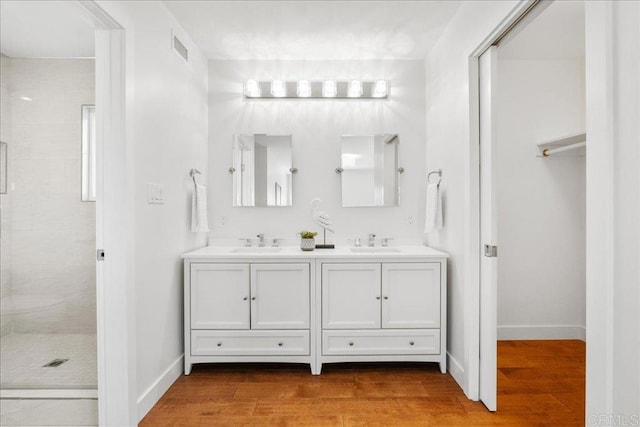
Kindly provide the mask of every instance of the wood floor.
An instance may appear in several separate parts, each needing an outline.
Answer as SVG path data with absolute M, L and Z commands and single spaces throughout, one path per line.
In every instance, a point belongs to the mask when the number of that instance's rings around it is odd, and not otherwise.
M 435 364 L 348 364 L 324 365 L 322 376 L 311 376 L 308 366 L 277 364 L 195 365 L 191 375 L 180 377 L 143 420 L 140 426 L 228 426 L 251 425 L 306 426 L 468 426 L 584 426 L 585 342 L 572 341 L 504 341 L 498 343 L 498 412 L 489 413 L 481 403 L 468 400 L 451 376 L 441 374 Z

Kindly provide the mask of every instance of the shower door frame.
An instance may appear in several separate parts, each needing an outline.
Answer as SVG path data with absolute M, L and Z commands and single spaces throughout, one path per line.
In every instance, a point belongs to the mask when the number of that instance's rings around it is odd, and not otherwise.
M 130 111 L 130 100 L 126 96 L 131 71 L 125 68 L 127 56 L 132 53 L 126 51 L 126 32 L 119 22 L 102 9 L 95 0 L 77 0 L 79 6 L 86 11 L 95 28 L 96 130 L 96 246 L 105 252 L 104 260 L 96 262 L 97 363 L 98 369 L 98 425 L 137 425 L 137 412 L 135 358 L 135 317 L 133 281 L 133 264 L 130 260 L 132 244 L 131 240 L 132 196 L 126 184 L 131 181 L 132 173 L 129 166 L 129 144 L 126 138 L 133 133 L 127 128 L 126 111 Z

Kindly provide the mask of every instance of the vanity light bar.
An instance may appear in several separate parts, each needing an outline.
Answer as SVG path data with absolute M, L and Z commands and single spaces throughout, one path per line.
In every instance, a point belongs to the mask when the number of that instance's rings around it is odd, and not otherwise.
M 296 99 L 304 98 L 321 99 L 333 98 L 342 99 L 386 99 L 389 95 L 389 82 L 385 80 L 368 81 L 358 80 L 329 80 L 321 81 L 301 80 L 297 81 L 271 80 L 260 81 L 251 79 L 244 83 L 244 97 L 250 99 L 266 99 L 273 98 Z

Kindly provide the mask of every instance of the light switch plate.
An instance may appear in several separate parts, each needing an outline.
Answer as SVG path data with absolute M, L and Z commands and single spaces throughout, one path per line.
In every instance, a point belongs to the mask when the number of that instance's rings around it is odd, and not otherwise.
M 164 204 L 164 187 L 162 184 L 152 183 L 147 183 L 147 204 Z

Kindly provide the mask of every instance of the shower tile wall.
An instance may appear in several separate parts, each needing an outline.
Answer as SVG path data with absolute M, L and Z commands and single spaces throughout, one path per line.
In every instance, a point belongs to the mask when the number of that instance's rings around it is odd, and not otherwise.
M 11 293 L 11 285 L 10 280 L 11 272 L 10 268 L 11 262 L 10 250 L 11 242 L 11 194 L 9 190 L 6 194 L 0 194 L 0 300 Z M 10 59 L 4 55 L 0 55 L 0 141 L 9 143 L 11 141 L 10 84 Z M 5 335 L 11 331 L 11 320 L 3 318 L 0 324 L 0 336 Z M 10 182 L 10 175 L 7 180 Z
M 51 308 L 38 313 L 16 314 L 12 320 L 12 333 L 95 333 L 95 202 L 81 202 L 81 104 L 94 104 L 94 61 L 90 59 L 12 59 L 10 65 L 11 138 L 9 142 L 11 179 L 9 185 L 15 186 L 11 192 L 10 242 L 10 291 L 12 295 L 27 295 L 51 303 Z M 52 303 L 63 300 L 58 306 Z

